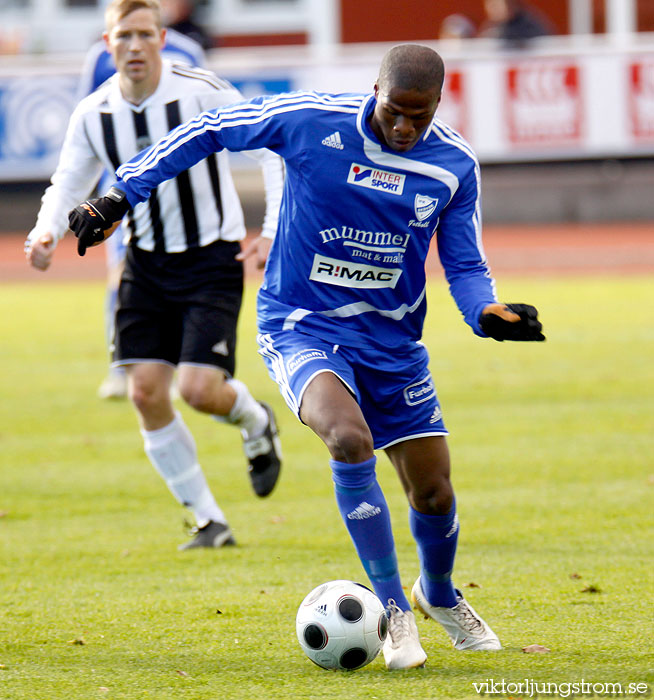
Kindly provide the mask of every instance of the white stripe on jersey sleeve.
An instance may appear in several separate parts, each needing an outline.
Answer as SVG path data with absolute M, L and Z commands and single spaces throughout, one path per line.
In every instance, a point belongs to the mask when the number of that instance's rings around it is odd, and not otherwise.
M 466 153 L 473 161 L 478 162 L 477 156 L 468 142 L 455 130 L 444 122 L 437 118 L 435 118 L 432 124 L 431 129 L 426 132 L 426 138 L 430 131 L 438 136 L 442 140 L 447 142 L 455 146 Z
M 221 110 L 221 127 L 232 126 L 240 126 L 250 124 L 256 124 L 272 116 L 302 109 L 317 109 L 323 111 L 334 111 L 344 113 L 357 113 L 361 99 L 352 100 L 352 98 L 342 99 L 334 99 L 330 96 L 311 93 L 301 93 L 297 92 L 283 94 L 264 98 L 261 103 L 244 102 L 229 106 Z
M 173 152 L 179 147 L 204 132 L 257 124 L 276 115 L 304 109 L 318 109 L 322 111 L 333 111 L 345 113 L 357 113 L 361 99 L 334 99 L 330 96 L 324 96 L 313 93 L 291 93 L 286 95 L 272 97 L 259 104 L 241 103 L 221 109 L 215 112 L 205 112 L 182 125 L 165 137 L 151 150 L 145 153 L 140 160 L 122 165 L 117 172 L 120 178 L 126 181 L 157 165 L 161 159 Z
M 475 206 L 475 212 L 473 216 L 473 223 L 475 230 L 476 244 L 483 262 L 487 262 L 487 258 L 483 246 L 482 238 L 481 193 L 481 178 L 479 162 L 476 155 L 471 147 L 459 133 L 440 120 L 436 119 L 432 125 L 431 130 L 439 139 L 454 146 L 462 151 L 471 158 L 474 164 L 474 169 L 477 186 L 477 196 Z

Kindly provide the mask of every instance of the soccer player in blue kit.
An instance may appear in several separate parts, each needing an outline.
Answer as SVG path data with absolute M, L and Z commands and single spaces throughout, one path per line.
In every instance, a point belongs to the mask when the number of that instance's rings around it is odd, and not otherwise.
M 302 92 L 263 97 L 204 113 L 185 123 L 117 170 L 118 181 L 105 197 L 84 202 L 70 213 L 70 225 L 78 239 L 79 252 L 104 238 L 104 231 L 157 185 L 215 151 L 268 148 L 284 157 L 287 171 L 279 224 L 258 296 L 259 350 L 290 409 L 323 440 L 328 449 L 338 507 L 374 589 L 388 609 L 389 633 L 383 651 L 388 669 L 422 667 L 426 659 L 410 604 L 401 586 L 387 503 L 376 479 L 374 450 L 385 450 L 408 497 L 410 529 L 417 544 L 421 570 L 410 595 L 419 611 L 441 623 L 457 650 L 500 650 L 498 637 L 455 588 L 451 578 L 459 530 L 445 428 L 421 337 L 426 309 L 425 260 L 434 234 L 452 296 L 475 335 L 503 340 L 544 341 L 536 309 L 528 304 L 499 304 L 481 242 L 479 165 L 472 150 L 459 134 L 435 117 L 445 73 L 441 57 L 426 46 L 407 44 L 394 47 L 383 58 L 373 94 L 328 94 Z

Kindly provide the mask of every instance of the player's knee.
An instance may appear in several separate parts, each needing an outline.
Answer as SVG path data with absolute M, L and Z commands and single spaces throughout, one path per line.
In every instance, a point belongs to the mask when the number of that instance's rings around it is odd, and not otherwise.
M 215 412 L 215 400 L 214 393 L 211 388 L 206 382 L 194 381 L 179 381 L 178 386 L 180 395 L 185 402 L 194 409 L 201 412 Z
M 129 386 L 129 397 L 137 410 L 143 415 L 147 416 L 160 405 L 162 397 L 161 389 L 156 383 L 137 380 L 132 380 Z
M 223 416 L 228 414 L 234 402 L 234 392 L 229 387 L 223 374 L 213 369 L 200 368 L 184 365 L 179 368 L 177 376 L 177 388 L 182 399 L 191 407 L 200 412 Z
M 333 459 L 341 462 L 354 463 L 364 462 L 372 457 L 374 453 L 374 448 L 372 436 L 367 428 L 350 424 L 334 426 L 328 433 L 325 439 L 325 442 Z
M 408 499 L 412 507 L 419 512 L 428 515 L 445 515 L 450 512 L 454 499 L 454 492 L 449 478 L 444 477 L 441 477 L 430 480 L 424 480 L 419 483 L 409 485 Z

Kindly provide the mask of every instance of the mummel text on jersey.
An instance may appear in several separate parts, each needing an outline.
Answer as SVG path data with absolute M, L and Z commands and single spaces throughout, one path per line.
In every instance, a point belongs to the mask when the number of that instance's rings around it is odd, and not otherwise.
M 266 147 L 284 157 L 287 171 L 277 236 L 272 247 L 258 301 L 259 328 L 262 333 L 291 328 L 345 345 L 399 347 L 420 339 L 426 310 L 425 287 L 425 262 L 433 233 L 437 233 L 438 251 L 454 298 L 468 324 L 479 334 L 478 318 L 485 305 L 498 301 L 480 240 L 480 184 L 477 158 L 462 137 L 436 118 L 421 140 L 411 151 L 400 154 L 380 144 L 367 123 L 375 104 L 374 95 L 336 95 L 304 92 L 263 97 L 201 114 L 117 170 L 118 184 L 133 205 L 146 199 L 153 188 L 218 149 L 237 151 Z

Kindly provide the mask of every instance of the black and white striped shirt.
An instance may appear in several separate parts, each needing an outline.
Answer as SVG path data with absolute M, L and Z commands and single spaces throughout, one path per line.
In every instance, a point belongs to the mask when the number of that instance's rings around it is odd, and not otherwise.
M 204 70 L 164 61 L 160 82 L 154 93 L 137 106 L 123 99 L 116 74 L 82 101 L 73 112 L 52 183 L 45 192 L 35 227 L 29 236 L 30 241 L 49 231 L 59 240 L 67 230 L 67 213 L 89 195 L 103 169 L 113 172 L 118 166 L 165 135 L 173 128 L 204 111 L 243 100 L 242 95 L 229 83 Z M 243 239 L 245 234 L 243 213 L 230 171 L 227 153 L 223 151 L 210 156 L 155 189 L 148 200 L 135 206 L 125 217 L 124 228 L 131 242 L 143 250 L 173 253 L 205 246 L 218 240 L 235 241 Z M 281 159 L 270 151 L 263 149 L 247 153 L 259 161 L 263 171 L 267 207 L 262 233 L 270 238 L 275 234 L 283 184 L 283 164 Z

